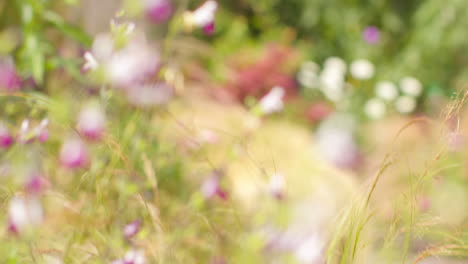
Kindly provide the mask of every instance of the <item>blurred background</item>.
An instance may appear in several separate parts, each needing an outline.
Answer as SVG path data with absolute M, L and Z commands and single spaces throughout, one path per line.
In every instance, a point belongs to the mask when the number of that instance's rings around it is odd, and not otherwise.
M 383 263 L 468 264 L 468 111 L 466 107 L 468 96 L 468 2 L 463 0 L 217 0 L 0 0 L 0 223 L 0 263 L 111 263 L 115 264 L 182 263 L 230 264 L 235 263 L 308 264 Z

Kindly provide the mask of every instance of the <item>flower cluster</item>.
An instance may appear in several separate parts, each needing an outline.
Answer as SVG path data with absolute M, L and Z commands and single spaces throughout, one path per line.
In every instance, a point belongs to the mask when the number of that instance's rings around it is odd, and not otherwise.
M 375 96 L 367 101 L 364 107 L 365 114 L 371 119 L 380 119 L 385 116 L 389 107 L 393 106 L 398 113 L 405 114 L 410 114 L 414 112 L 417 106 L 417 102 L 423 91 L 423 87 L 419 80 L 413 77 L 405 77 L 400 80 L 398 89 L 397 85 L 389 81 L 382 81 L 377 83 L 374 90 L 375 92 Z
M 164 104 L 169 100 L 172 94 L 172 88 L 165 82 L 156 78 L 161 68 L 161 60 L 159 52 L 157 48 L 150 45 L 147 41 L 145 35 L 141 32 L 134 32 L 135 25 L 131 23 L 126 23 L 118 24 L 114 21 L 112 28 L 112 33 L 105 33 L 97 35 L 94 40 L 91 51 L 86 52 L 84 55 L 85 63 L 83 67 L 84 71 L 89 73 L 96 81 L 107 84 L 116 89 L 124 92 L 128 99 L 133 104 L 143 106 L 143 107 Z
M 360 94 L 359 98 L 366 94 L 365 87 L 369 87 L 374 82 L 370 81 L 375 77 L 375 67 L 373 63 L 364 59 L 355 60 L 349 64 L 349 75 L 347 75 L 347 65 L 343 59 L 336 57 L 327 58 L 321 71 L 319 65 L 311 61 L 304 62 L 299 70 L 297 78 L 302 87 L 308 90 L 318 90 L 324 97 L 335 105 L 337 109 L 346 110 L 346 105 L 356 105 L 356 103 L 352 103 L 356 94 Z M 367 99 L 361 111 L 370 119 L 379 119 L 384 117 L 388 111 L 387 110 L 391 105 L 399 114 L 410 114 L 414 112 L 417 107 L 418 98 L 423 94 L 423 86 L 419 80 L 413 77 L 404 77 L 399 82 L 398 87 L 395 83 L 388 81 L 377 81 L 373 89 L 371 97 Z
M 106 117 L 103 109 L 98 103 L 94 101 L 84 105 L 78 115 L 76 126 L 78 133 L 83 137 L 71 136 L 63 142 L 60 152 L 60 161 L 63 166 L 70 169 L 81 168 L 86 167 L 90 161 L 90 154 L 86 143 L 81 138 L 83 138 L 90 142 L 97 142 L 101 140 L 104 134 L 106 125 Z
M 49 122 L 48 119 L 44 119 L 37 125 L 33 128 L 30 128 L 30 121 L 27 119 L 22 122 L 20 127 L 16 135 L 7 127 L 5 123 L 0 123 L 0 148 L 8 149 L 10 147 L 16 142 L 22 144 L 28 144 L 37 141 L 41 143 L 46 142 L 49 136 L 48 126 Z

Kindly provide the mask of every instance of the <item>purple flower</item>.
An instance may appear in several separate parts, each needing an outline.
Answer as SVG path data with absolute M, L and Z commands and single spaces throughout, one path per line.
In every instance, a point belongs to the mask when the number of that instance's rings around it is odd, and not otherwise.
M 84 107 L 79 114 L 77 125 L 77 128 L 80 133 L 88 139 L 96 141 L 100 139 L 104 133 L 106 120 L 104 112 L 101 107 L 97 104 L 89 104 Z
M 83 141 L 77 138 L 73 138 L 65 141 L 61 147 L 60 156 L 60 161 L 62 165 L 66 167 L 71 169 L 84 167 L 88 164 L 89 160 L 89 154 L 86 146 Z
M 14 143 L 14 139 L 13 137 L 8 130 L 7 127 L 0 123 L 0 148 L 8 148 Z
M 173 12 L 173 8 L 172 4 L 170 0 L 149 0 L 147 6 L 147 15 L 150 20 L 155 23 L 162 23 L 168 20 L 171 16 Z
M 369 44 L 376 44 L 379 42 L 380 38 L 380 32 L 378 28 L 374 26 L 370 26 L 365 28 L 362 34 L 363 35 L 363 39 Z
M 136 235 L 140 230 L 142 223 L 140 220 L 136 220 L 128 224 L 124 227 L 124 236 L 126 239 L 130 239 Z
M 12 65 L 5 63 L 0 63 L 0 91 L 13 92 L 15 92 L 19 90 L 21 86 L 21 80 L 15 69 Z

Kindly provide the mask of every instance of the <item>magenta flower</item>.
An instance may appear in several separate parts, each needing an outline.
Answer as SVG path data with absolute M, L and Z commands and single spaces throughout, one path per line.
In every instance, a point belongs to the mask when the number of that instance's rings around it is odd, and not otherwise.
M 380 38 L 380 32 L 378 28 L 374 26 L 370 26 L 365 28 L 362 34 L 363 35 L 363 39 L 369 44 L 376 44 L 379 42 Z
M 62 165 L 70 169 L 81 168 L 87 166 L 89 159 L 89 153 L 87 148 L 83 141 L 77 138 L 73 138 L 65 141 L 61 147 L 60 156 L 60 161 Z
M 147 15 L 150 20 L 155 23 L 162 23 L 168 20 L 171 16 L 173 12 L 173 8 L 172 4 L 170 0 L 149 0 L 151 1 L 147 1 L 147 5 L 146 9 Z
M 0 123 L 0 148 L 8 148 L 14 143 L 14 139 L 13 137 L 8 130 L 7 127 Z
M 215 25 L 214 21 L 211 22 L 203 26 L 203 31 L 206 35 L 210 35 L 214 34 L 215 30 Z
M 40 174 L 37 174 L 37 173 L 30 176 L 25 185 L 25 189 L 26 193 L 33 195 L 36 195 L 41 193 L 44 191 L 48 184 L 47 179 Z
M 101 139 L 104 133 L 106 120 L 104 112 L 100 106 L 96 104 L 89 104 L 84 107 L 79 114 L 77 124 L 77 128 L 80 133 L 85 137 L 90 140 L 94 140 L 95 141 Z
M 130 239 L 136 235 L 140 231 L 142 223 L 140 220 L 136 220 L 128 224 L 124 227 L 124 236 L 126 239 Z
M 15 69 L 12 65 L 5 63 L 0 63 L 0 91 L 13 92 L 14 92 L 18 91 L 21 87 L 21 80 Z

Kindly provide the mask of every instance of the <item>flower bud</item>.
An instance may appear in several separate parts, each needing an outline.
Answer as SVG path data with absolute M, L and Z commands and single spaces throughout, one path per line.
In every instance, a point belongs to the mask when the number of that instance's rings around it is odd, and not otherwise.
M 262 97 L 259 103 L 260 108 L 263 114 L 269 114 L 277 112 L 280 112 L 283 108 L 284 107 L 283 102 L 283 98 L 285 94 L 285 92 L 284 88 L 278 86 L 274 86 L 264 97 Z
M 60 161 L 62 165 L 70 169 L 79 168 L 85 167 L 89 161 L 89 154 L 86 146 L 83 141 L 77 138 L 73 138 L 65 141 L 61 147 L 60 156 Z
M 220 182 L 221 174 L 217 172 L 215 172 L 215 173 L 203 182 L 202 186 L 201 187 L 201 192 L 206 199 L 211 199 L 215 197 L 219 197 L 223 200 L 225 200 L 229 197 L 226 191 L 222 189 Z
M 269 190 L 272 195 L 277 199 L 280 200 L 284 198 L 285 192 L 285 180 L 283 174 L 279 173 L 275 173 L 270 177 L 269 184 Z
M 380 32 L 378 28 L 374 26 L 370 26 L 365 28 L 362 34 L 363 36 L 364 41 L 369 44 L 376 44 L 379 42 L 380 38 Z
M 42 193 L 46 187 L 47 187 L 48 183 L 47 179 L 40 174 L 36 173 L 30 176 L 25 185 L 25 189 L 26 193 L 32 195 L 36 195 Z
M 136 235 L 140 231 L 141 225 L 142 224 L 140 220 L 136 220 L 128 224 L 124 227 L 124 236 L 126 239 L 130 239 Z
M 173 8 L 172 4 L 170 0 L 149 0 L 145 2 L 147 2 L 146 11 L 148 17 L 152 22 L 157 23 L 162 23 L 168 20 L 171 16 L 173 12 Z
M 48 127 L 49 121 L 48 119 L 43 119 L 39 125 L 40 126 L 36 127 L 35 132 L 37 139 L 42 143 L 46 141 L 49 137 Z
M 214 33 L 215 28 L 215 24 L 214 22 L 215 18 L 215 14 L 218 7 L 218 3 L 213 0 L 208 0 L 193 12 L 186 12 L 184 15 L 184 21 L 187 27 L 190 28 L 194 27 L 201 28 L 205 34 L 210 35 Z
M 13 137 L 8 130 L 7 127 L 0 123 L 0 148 L 8 148 L 14 143 L 14 139 Z
M 96 104 L 88 104 L 83 108 L 79 114 L 77 125 L 78 132 L 90 140 L 97 140 L 101 139 L 102 135 L 104 134 L 106 118 L 104 112 L 100 106 Z

